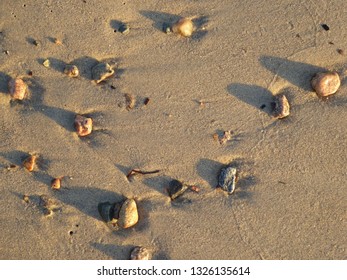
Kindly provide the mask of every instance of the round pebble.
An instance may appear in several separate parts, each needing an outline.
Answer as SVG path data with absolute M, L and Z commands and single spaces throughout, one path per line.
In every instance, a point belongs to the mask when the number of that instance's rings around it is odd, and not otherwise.
M 171 28 L 173 32 L 181 35 L 185 37 L 189 37 L 192 35 L 194 28 L 194 26 L 192 20 L 188 18 L 182 18 L 172 25 L 172 28 Z
M 137 223 L 139 218 L 138 215 L 137 207 L 136 203 L 134 199 L 127 199 L 123 204 L 120 209 L 119 214 L 118 225 L 122 228 L 128 228 L 133 226 Z
M 96 83 L 99 83 L 106 79 L 110 77 L 114 74 L 114 71 L 112 67 L 107 63 L 99 63 L 92 68 L 92 75 L 93 81 L 94 79 Z
M 32 172 L 34 169 L 36 164 L 37 156 L 33 155 L 30 155 L 30 156 L 26 158 L 23 162 L 23 166 L 29 171 Z
M 93 122 L 91 118 L 88 118 L 81 115 L 77 115 L 75 119 L 74 123 L 76 130 L 77 134 L 82 137 L 91 134 L 92 130 Z
M 8 84 L 9 92 L 11 96 L 13 99 L 22 100 L 26 97 L 27 92 L 28 88 L 27 84 L 20 78 L 14 78 L 16 79 L 11 79 Z
M 75 65 L 73 65 L 69 64 L 65 66 L 64 70 L 64 74 L 65 74 L 70 77 L 73 77 L 74 78 L 79 76 L 79 70 L 77 66 Z
M 322 97 L 326 97 L 335 93 L 339 88 L 341 83 L 340 80 L 338 73 L 334 72 L 322 72 L 315 74 L 311 81 L 312 88 L 314 89 L 318 96 Z

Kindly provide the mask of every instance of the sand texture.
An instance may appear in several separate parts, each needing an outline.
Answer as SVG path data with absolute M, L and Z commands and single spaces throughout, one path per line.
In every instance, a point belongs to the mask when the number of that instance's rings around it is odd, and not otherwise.
M 0 259 L 129 259 L 132 247 L 141 246 L 151 249 L 152 259 L 346 259 L 347 103 L 347 28 L 347 4 L 346 0 L 318 1 L 285 0 L 281 1 L 227 0 L 172 1 L 108 0 L 22 1 L 0 0 L 0 9 L 0 255 Z M 139 222 L 131 228 L 116 230 L 107 226 L 98 213 L 98 203 L 107 201 L 113 203 L 126 198 L 134 198 L 137 203 Z M 327 70 L 337 71 L 341 79 L 341 88 L 326 100 L 319 99 L 309 84 L 314 73 Z M 220 169 L 229 164 L 235 166 L 239 173 L 235 192 L 230 195 L 217 188 Z M 182 17 L 192 17 L 196 29 L 190 38 L 163 32 L 163 24 L 170 25 Z M 171 200 L 166 190 L 172 178 L 200 187 L 200 193 L 188 190 L 176 200 Z M 7 85 L 10 79 L 20 76 L 28 85 L 29 95 L 22 101 L 12 100 Z M 282 120 L 273 116 L 273 103 L 276 94 L 285 94 L 290 104 L 290 115 Z M 106 62 L 116 69 L 114 75 L 97 84 L 92 79 L 92 67 L 101 62 Z M 93 131 L 89 136 L 79 137 L 73 127 L 76 114 L 93 118 Z M 37 164 L 31 173 L 22 167 L 22 160 L 30 154 L 38 155 Z M 67 63 L 77 65 L 81 74 L 76 78 L 69 77 L 63 72 Z M 126 176 L 131 169 L 161 172 L 150 174 L 137 174 L 129 180 Z M 61 178 L 61 187 L 58 191 L 51 188 L 52 178 Z M 119 30 L 124 23 L 128 24 L 129 32 L 123 35 Z M 231 137 L 222 140 L 224 131 L 231 131 Z M 49 68 L 42 65 L 48 58 Z

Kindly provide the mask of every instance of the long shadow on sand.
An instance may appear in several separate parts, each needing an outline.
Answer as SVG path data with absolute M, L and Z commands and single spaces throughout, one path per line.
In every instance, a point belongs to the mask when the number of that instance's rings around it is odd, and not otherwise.
M 92 187 L 85 187 L 73 186 L 53 193 L 54 197 L 62 202 L 62 203 L 67 204 L 75 208 L 85 214 L 98 220 L 103 223 L 104 223 L 98 211 L 98 204 L 104 202 L 116 203 L 124 201 L 126 199 L 123 195 L 110 191 Z M 127 229 L 111 228 L 112 231 L 119 236 L 127 236 L 134 232 L 141 232 L 145 230 L 149 227 L 148 215 L 146 210 L 147 208 L 146 201 L 140 201 L 136 199 L 139 217 L 139 221 L 136 225 L 131 228 Z M 104 227 L 107 227 L 106 222 Z
M 307 91 L 312 91 L 312 88 L 310 82 L 315 73 L 324 71 L 328 70 L 318 66 L 305 63 L 288 60 L 288 59 L 271 56 L 261 56 L 259 60 L 262 66 L 263 66 L 268 70 L 284 79 L 288 81 L 292 84 Z
M 163 32 L 163 29 L 165 25 L 170 26 L 181 18 L 180 16 L 173 14 L 160 12 L 145 10 L 141 10 L 140 13 L 143 16 L 153 21 L 153 27 Z
M 130 258 L 131 250 L 138 245 L 126 245 L 121 246 L 113 244 L 103 244 L 94 242 L 89 244 L 96 249 L 102 252 L 106 255 L 110 257 L 115 260 L 129 260 Z M 168 260 L 170 259 L 168 255 L 163 252 L 154 252 L 154 253 L 151 259 L 154 260 Z
M 105 244 L 93 242 L 89 244 L 94 248 L 102 252 L 106 255 L 110 257 L 114 260 L 129 260 L 131 251 L 135 246 L 136 245 L 125 245 Z
M 243 84 L 239 83 L 235 83 L 228 85 L 227 90 L 230 94 L 234 96 L 240 100 L 256 108 L 265 112 L 270 115 L 272 114 L 272 110 L 274 99 L 273 94 L 268 90 L 264 88 L 259 86 Z
M 11 77 L 7 74 L 3 72 L 0 71 L 0 92 L 5 94 L 9 92 L 8 89 L 8 82 L 10 81 Z

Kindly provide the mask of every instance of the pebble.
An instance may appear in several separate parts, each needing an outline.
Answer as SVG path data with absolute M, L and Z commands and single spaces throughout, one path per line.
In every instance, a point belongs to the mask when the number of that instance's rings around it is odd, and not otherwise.
M 151 255 L 148 249 L 144 247 L 138 246 L 132 249 L 130 256 L 130 260 L 149 260 L 151 257 Z
M 189 37 L 192 35 L 194 28 L 194 26 L 192 20 L 188 18 L 182 18 L 172 25 L 171 29 L 173 33 L 179 34 L 185 37 Z
M 285 95 L 279 95 L 275 97 L 275 101 L 274 116 L 277 118 L 281 119 L 286 117 L 289 116 L 290 112 L 290 106 L 288 101 Z
M 98 211 L 102 219 L 107 223 L 116 223 L 117 221 L 117 219 L 114 220 L 114 212 L 115 204 L 112 204 L 108 202 L 103 202 L 98 204 Z
M 125 94 L 125 97 L 127 106 L 127 110 L 130 110 L 134 108 L 136 103 L 136 101 L 135 97 L 131 94 Z
M 322 97 L 326 97 L 335 93 L 339 88 L 341 83 L 340 80 L 338 73 L 334 72 L 320 72 L 316 74 L 315 75 L 311 81 L 312 88 L 314 89 L 318 96 Z
M 118 30 L 120 30 L 118 31 L 125 35 L 129 33 L 130 32 L 130 28 L 128 24 L 124 23 L 120 25 Z
M 51 185 L 52 189 L 53 189 L 57 190 L 61 188 L 61 180 L 60 178 L 56 178 L 51 181 Z
M 11 79 L 8 84 L 8 86 L 9 92 L 12 98 L 18 100 L 22 100 L 26 97 L 28 89 L 28 87 L 26 83 L 20 78 L 14 78 L 16 79 Z
M 119 214 L 118 224 L 120 227 L 125 229 L 134 226 L 138 221 L 139 217 L 136 203 L 134 199 L 127 199 L 123 204 L 120 209 Z
M 38 157 L 34 155 L 30 155 L 30 156 L 26 158 L 23 162 L 23 166 L 29 171 L 32 172 L 34 169 L 36 165 L 37 158 Z
M 74 65 L 69 64 L 65 66 L 64 70 L 64 74 L 65 74 L 70 77 L 78 77 L 79 75 L 79 70 L 77 66 L 75 65 Z
M 189 187 L 188 185 L 184 184 L 181 182 L 175 179 L 173 180 L 171 180 L 169 184 L 168 193 L 171 199 L 173 200 L 182 195 Z
M 43 63 L 43 67 L 44 66 L 47 68 L 51 67 L 50 66 L 50 62 L 47 58 Z
M 164 23 L 163 26 L 163 32 L 165 32 L 167 34 L 173 33 L 172 32 L 171 26 L 167 23 Z
M 91 134 L 93 125 L 93 122 L 91 118 L 88 118 L 81 115 L 76 115 L 74 123 L 77 134 L 82 137 Z
M 224 131 L 223 135 L 219 140 L 220 144 L 222 145 L 226 143 L 226 142 L 231 140 L 232 138 L 232 131 L 230 130 L 226 131 Z
M 237 172 L 236 168 L 229 166 L 222 169 L 219 175 L 218 182 L 218 186 L 220 187 L 229 194 L 232 194 L 235 190 L 236 186 Z
M 108 78 L 114 74 L 114 71 L 111 66 L 107 63 L 100 63 L 98 64 L 92 68 L 92 75 L 93 81 L 94 79 L 96 83 L 99 83 Z

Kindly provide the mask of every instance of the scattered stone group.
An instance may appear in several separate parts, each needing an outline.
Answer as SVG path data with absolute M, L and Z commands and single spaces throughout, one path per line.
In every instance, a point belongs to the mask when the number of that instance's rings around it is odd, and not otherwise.
M 103 202 L 98 204 L 98 211 L 103 221 L 111 227 L 115 228 L 128 229 L 133 227 L 139 222 L 139 215 L 136 201 L 132 198 L 127 198 L 119 202 Z M 341 84 L 339 74 L 335 72 L 321 72 L 314 75 L 311 81 L 311 86 L 318 96 L 325 98 L 337 92 Z M 236 167 L 231 164 L 222 168 L 218 176 L 218 187 L 230 195 L 235 192 L 238 175 L 238 171 Z M 164 32 L 178 34 L 184 37 L 190 37 L 196 29 L 192 20 L 194 18 L 181 18 L 171 25 L 164 25 Z M 8 90 L 13 100 L 22 100 L 28 97 L 28 85 L 21 77 L 11 78 L 8 84 Z M 196 192 L 200 191 L 199 187 L 186 184 L 173 178 L 166 189 L 171 200 L 175 200 L 189 190 Z M 98 84 L 114 75 L 115 71 L 114 67 L 105 62 L 100 62 L 91 69 L 92 79 Z M 290 106 L 288 98 L 283 94 L 275 96 L 273 112 L 274 117 L 281 119 L 288 117 L 290 114 Z M 77 135 L 83 137 L 91 134 L 93 130 L 93 122 L 92 118 L 78 114 L 75 117 L 74 124 Z M 137 246 L 131 251 L 130 260 L 148 260 L 152 257 L 150 252 L 146 247 Z M 40 198 L 40 204 L 43 208 L 45 215 L 51 215 L 53 211 L 59 208 L 56 202 L 43 194 Z M 29 155 L 23 162 L 23 167 L 30 172 L 34 171 L 38 157 L 37 155 Z M 69 77 L 74 78 L 79 77 L 80 72 L 77 66 L 72 64 L 66 64 L 64 68 L 63 73 Z M 225 131 L 222 137 L 215 136 L 221 145 L 232 139 L 232 131 Z M 130 94 L 126 94 L 127 110 L 134 109 L 136 99 Z M 51 182 L 51 188 L 58 191 L 61 187 L 61 178 L 53 178 Z M 137 174 L 151 174 L 159 172 L 159 170 L 146 172 L 139 170 L 132 170 L 127 177 L 133 176 Z M 128 24 L 121 24 L 118 31 L 124 34 L 129 33 L 130 29 Z M 50 67 L 50 62 L 47 58 L 42 64 L 46 67 Z M 25 195 L 22 199 L 28 203 L 29 197 Z M 34 45 L 39 44 L 38 41 L 34 41 Z M 147 97 L 145 104 L 150 101 Z

